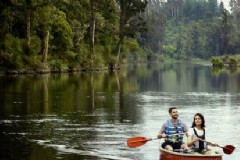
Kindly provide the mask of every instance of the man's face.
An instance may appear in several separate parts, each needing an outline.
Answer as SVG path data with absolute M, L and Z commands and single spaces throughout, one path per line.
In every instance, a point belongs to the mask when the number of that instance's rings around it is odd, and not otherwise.
M 177 109 L 173 109 L 170 114 L 170 115 L 172 118 L 173 119 L 177 119 L 178 117 L 178 113 Z

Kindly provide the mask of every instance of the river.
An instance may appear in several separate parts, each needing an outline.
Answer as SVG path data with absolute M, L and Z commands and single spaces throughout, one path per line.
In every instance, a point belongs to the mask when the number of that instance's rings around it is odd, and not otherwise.
M 159 131 L 163 122 L 169 119 L 168 108 L 175 105 L 178 109 L 180 118 L 190 127 L 195 113 L 200 112 L 205 116 L 207 132 L 207 140 L 218 144 L 222 146 L 230 144 L 235 146 L 236 150 L 230 155 L 224 154 L 221 148 L 217 148 L 223 153 L 223 160 L 239 160 L 240 156 L 240 130 L 239 126 L 240 118 L 240 73 L 227 70 L 213 71 L 210 66 L 195 64 L 152 64 L 150 65 L 138 65 L 129 67 L 123 70 L 111 73 L 107 72 L 79 73 L 48 74 L 38 75 L 0 76 L 0 125 L 1 129 L 0 142 L 0 155 L 1 159 L 33 160 L 54 159 L 74 160 L 159 160 L 159 140 L 152 140 L 137 148 L 129 148 L 126 143 L 127 139 L 136 136 L 143 136 L 149 138 L 155 138 Z

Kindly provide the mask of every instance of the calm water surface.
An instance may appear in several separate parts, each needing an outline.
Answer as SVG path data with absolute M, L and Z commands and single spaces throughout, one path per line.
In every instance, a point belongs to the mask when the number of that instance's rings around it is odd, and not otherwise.
M 44 75 L 0 76 L 0 159 L 35 160 L 54 159 L 70 160 L 159 160 L 159 140 L 151 141 L 138 148 L 128 148 L 126 144 L 127 138 L 140 135 L 150 138 L 155 138 L 163 122 L 169 118 L 167 109 L 172 106 L 178 106 L 180 118 L 190 126 L 195 112 L 201 112 L 205 116 L 207 129 L 207 140 L 223 146 L 229 144 L 233 145 L 238 148 L 230 155 L 223 155 L 224 160 L 240 160 L 240 154 L 240 130 L 239 126 L 240 120 L 240 73 L 227 71 L 213 71 L 207 66 L 188 64 L 166 64 L 164 65 L 134 66 L 122 71 L 110 73 L 106 72 L 94 73 L 58 74 Z

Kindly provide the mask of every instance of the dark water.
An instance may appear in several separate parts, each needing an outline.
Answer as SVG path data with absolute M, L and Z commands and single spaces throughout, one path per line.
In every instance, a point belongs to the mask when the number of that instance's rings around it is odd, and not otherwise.
M 239 123 L 240 119 L 240 73 L 226 70 L 220 71 L 213 71 L 207 66 L 188 64 L 167 64 L 163 65 L 135 66 L 118 72 L 108 72 L 40 75 L 0 76 L 0 160 L 16 159 L 21 160 L 41 160 L 45 159 L 82 160 L 159 160 L 159 140 L 151 141 L 138 148 L 129 148 L 126 144 L 127 138 L 140 135 L 150 138 L 155 138 L 163 122 L 169 118 L 167 111 L 170 106 L 178 106 L 180 118 L 190 126 L 192 122 L 193 115 L 197 112 L 203 113 L 206 119 L 207 133 L 207 140 L 223 145 L 231 144 L 238 148 L 230 155 L 224 155 L 224 160 L 240 160 L 240 154 L 240 133 Z

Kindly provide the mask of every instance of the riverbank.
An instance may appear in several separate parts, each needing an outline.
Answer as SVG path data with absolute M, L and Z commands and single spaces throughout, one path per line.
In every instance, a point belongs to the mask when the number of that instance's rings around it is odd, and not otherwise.
M 148 62 L 143 60 L 138 62 L 129 60 L 129 62 L 126 62 L 117 67 L 111 66 L 98 67 L 94 67 L 90 68 L 91 67 L 73 68 L 54 68 L 50 69 L 47 67 L 44 69 L 38 68 L 40 69 L 22 69 L 18 70 L 14 69 L 4 70 L 6 71 L 1 70 L 0 73 L 2 75 L 15 75 L 34 74 L 40 74 L 59 73 L 68 73 L 87 72 L 95 72 L 108 71 L 112 71 L 124 69 L 128 66 L 142 64 L 152 64 L 175 63 L 188 63 L 201 65 L 208 66 L 212 66 L 211 60 L 207 60 L 196 58 L 191 59 L 190 61 L 182 60 L 178 60 L 167 57 L 164 57 L 164 59 L 156 60 Z
M 66 73 L 83 72 L 92 72 L 109 71 L 120 70 L 120 67 L 98 67 L 94 68 L 84 68 L 76 69 L 78 68 L 72 69 L 67 68 L 63 69 L 39 69 L 33 70 L 29 69 L 13 70 L 0 71 L 0 74 L 3 75 L 13 75 L 34 74 L 41 74 L 58 73 Z M 125 66 L 121 66 L 121 68 L 125 68 Z

